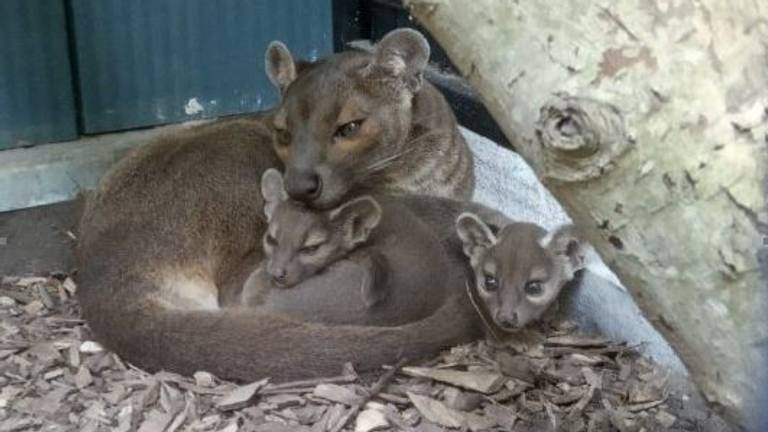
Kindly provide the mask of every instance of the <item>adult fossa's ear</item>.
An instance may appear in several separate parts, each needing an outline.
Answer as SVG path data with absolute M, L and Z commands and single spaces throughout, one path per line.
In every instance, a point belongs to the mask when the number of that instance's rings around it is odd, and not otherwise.
M 497 239 L 490 227 L 475 214 L 468 212 L 464 212 L 457 218 L 456 225 L 457 233 L 462 242 L 465 255 L 470 258 L 471 264 L 474 265 L 480 260 L 485 251 L 496 243 Z
M 382 213 L 381 207 L 376 200 L 369 196 L 363 196 L 344 203 L 330 212 L 329 218 L 342 232 L 344 244 L 346 248 L 351 249 L 366 241 L 375 227 L 379 224 Z
M 374 59 L 369 70 L 373 73 L 392 78 L 403 79 L 414 92 L 418 90 L 422 83 L 422 73 L 426 67 L 430 54 L 430 47 L 425 37 L 417 31 L 410 29 L 399 29 L 389 32 L 374 48 Z
M 571 274 L 584 268 L 586 248 L 584 242 L 573 225 L 566 225 L 557 229 L 541 239 L 541 246 L 553 253 L 565 265 L 567 265 Z
M 261 181 L 261 191 L 265 202 L 264 211 L 268 221 L 270 221 L 275 210 L 280 203 L 286 200 L 288 196 L 285 190 L 282 175 L 276 168 L 270 168 L 263 173 Z
M 265 56 L 265 67 L 267 76 L 276 88 L 283 94 L 289 85 L 296 79 L 297 73 L 297 66 L 290 52 L 285 44 L 279 41 L 272 41 L 268 47 Z

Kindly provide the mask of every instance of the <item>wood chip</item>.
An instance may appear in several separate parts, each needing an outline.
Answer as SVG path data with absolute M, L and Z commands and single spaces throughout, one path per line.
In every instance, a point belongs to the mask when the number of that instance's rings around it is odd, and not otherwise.
M 310 429 L 305 426 L 289 425 L 283 423 L 275 422 L 268 422 L 256 426 L 253 430 L 255 432 L 310 432 Z
M 207 372 L 203 371 L 198 371 L 194 373 L 193 377 L 197 386 L 209 388 L 215 386 L 215 377 L 211 374 Z
M 268 391 L 274 391 L 294 388 L 309 387 L 313 387 L 319 384 L 328 383 L 349 383 L 353 382 L 357 379 L 356 375 L 348 373 L 344 373 L 338 376 L 321 378 L 301 380 L 276 384 L 270 384 L 263 390 Z
M 155 409 L 151 411 L 146 415 L 144 420 L 138 430 L 138 432 L 156 432 L 165 430 L 166 426 L 168 426 L 172 420 L 172 416 L 168 414 Z
M 517 417 L 511 408 L 496 404 L 487 404 L 484 410 L 486 416 L 495 420 L 496 424 L 504 430 L 509 431 L 513 430 Z
M 36 288 L 38 297 L 43 304 L 47 309 L 54 309 L 56 306 L 56 304 L 50 295 L 46 287 L 42 285 L 38 285 Z
M 217 409 L 225 411 L 235 410 L 250 405 L 257 394 L 257 392 L 267 384 L 268 379 L 264 379 L 259 381 L 243 386 L 237 388 L 215 402 Z
M 569 419 L 573 419 L 581 415 L 588 404 L 593 400 L 595 393 L 602 385 L 602 380 L 595 372 L 588 368 L 583 368 L 582 371 L 584 377 L 588 384 L 588 387 L 579 400 L 572 408 L 568 416 Z
M 41 301 L 37 300 L 33 300 L 33 301 L 25 305 L 23 308 L 27 314 L 35 316 L 40 314 L 41 312 L 45 310 L 45 305 Z
M 345 416 L 346 410 L 343 404 L 334 404 L 326 411 L 322 419 L 318 422 L 313 425 L 312 430 L 313 432 L 318 431 L 324 432 L 330 430 L 337 424 L 341 421 L 341 419 Z
M 656 420 L 664 427 L 668 429 L 672 427 L 676 423 L 677 419 L 675 416 L 664 410 L 659 410 L 655 416 Z
M 218 429 L 217 432 L 236 432 L 240 429 L 239 428 L 237 421 L 230 421 L 227 425 L 222 428 Z
M 13 285 L 26 288 L 36 284 L 42 284 L 47 282 L 49 278 L 43 277 L 23 277 L 16 280 Z
M 507 380 L 503 375 L 493 372 L 467 371 L 467 372 L 444 369 L 427 368 L 417 367 L 403 367 L 402 372 L 408 375 L 419 377 L 428 378 L 485 394 L 493 393 L 499 390 Z
M 534 375 L 531 367 L 531 363 L 529 359 L 522 355 L 515 355 L 505 352 L 500 352 L 496 358 L 497 363 L 501 372 L 506 375 L 526 382 L 532 384 L 534 383 Z
M 318 384 L 312 393 L 316 396 L 333 402 L 340 403 L 350 406 L 354 405 L 359 401 L 360 397 L 351 390 L 345 387 L 334 384 Z
M 98 353 L 104 351 L 104 348 L 98 343 L 94 341 L 85 341 L 81 343 L 79 348 L 80 352 L 85 353 Z
M 355 421 L 354 432 L 369 432 L 376 431 L 388 428 L 390 424 L 384 412 L 384 407 L 369 402 L 366 406 L 366 408 L 359 413 Z
M 4 296 L 0 296 L 0 307 L 11 307 L 16 305 L 16 300 L 8 296 L 2 295 Z
M 295 408 L 293 410 L 294 415 L 299 423 L 304 425 L 308 425 L 316 423 L 321 419 L 326 410 L 326 407 L 321 405 L 311 405 L 303 407 Z
M 81 362 L 80 352 L 78 346 L 72 344 L 68 349 L 68 361 L 71 366 L 77 368 L 80 366 Z
M 626 409 L 631 412 L 636 412 L 645 411 L 658 406 L 665 402 L 666 399 L 661 399 L 644 403 L 624 405 Z
M 74 378 L 75 384 L 80 390 L 89 386 L 93 383 L 93 378 L 88 368 L 84 365 L 79 368 L 77 373 Z
M 466 427 L 473 431 L 477 431 L 490 428 L 496 425 L 495 420 L 490 418 L 469 413 L 464 413 L 450 408 L 438 401 L 429 397 L 408 392 L 407 395 L 419 412 L 428 420 L 443 426 L 455 428 Z
M 473 411 L 478 408 L 479 408 L 483 400 L 482 396 L 478 393 L 462 391 L 453 387 L 447 387 L 443 393 L 443 402 L 449 407 L 461 411 Z
M 628 399 L 631 404 L 637 404 L 656 401 L 664 399 L 664 385 L 656 382 L 645 382 L 634 380 L 629 384 L 628 395 Z
M 272 406 L 274 410 L 282 410 L 286 408 L 300 406 L 305 403 L 305 399 L 289 394 L 282 394 L 269 397 L 265 401 L 268 405 Z
M 14 432 L 30 430 L 38 426 L 42 423 L 40 419 L 24 418 L 10 418 L 0 422 L 0 430 L 7 432 Z
M 567 335 L 563 336 L 558 336 L 548 337 L 545 342 L 545 346 L 552 346 L 573 347 L 588 348 L 586 347 L 597 348 L 605 347 L 610 344 L 611 340 L 601 337 L 592 337 L 584 336 Z
M 62 368 L 58 368 L 47 372 L 42 377 L 46 380 L 51 380 L 60 377 L 64 374 L 64 370 Z
M 77 288 L 76 285 L 73 280 L 69 277 L 67 277 L 62 284 L 62 286 L 72 297 L 76 292 Z
M 117 416 L 118 424 L 114 432 L 128 432 L 132 430 L 133 409 L 133 405 L 127 405 L 121 408 Z

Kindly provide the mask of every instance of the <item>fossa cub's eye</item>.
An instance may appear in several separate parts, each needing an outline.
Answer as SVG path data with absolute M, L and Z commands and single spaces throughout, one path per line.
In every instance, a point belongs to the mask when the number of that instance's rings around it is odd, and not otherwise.
M 277 239 L 270 234 L 269 233 L 266 237 L 266 243 L 271 246 L 276 246 L 277 244 Z
M 525 294 L 528 296 L 535 297 L 539 296 L 543 294 L 543 289 L 542 285 L 540 281 L 528 281 L 524 287 Z
M 486 291 L 496 291 L 498 288 L 498 281 L 496 277 L 488 274 L 486 274 L 483 281 L 484 287 Z
M 319 249 L 321 245 L 319 244 L 315 244 L 313 245 L 309 245 L 305 246 L 300 249 L 300 252 L 305 255 L 312 255 L 316 253 Z
M 335 132 L 334 137 L 339 138 L 349 138 L 353 136 L 358 133 L 364 121 L 365 120 L 361 119 L 346 123 L 338 127 Z

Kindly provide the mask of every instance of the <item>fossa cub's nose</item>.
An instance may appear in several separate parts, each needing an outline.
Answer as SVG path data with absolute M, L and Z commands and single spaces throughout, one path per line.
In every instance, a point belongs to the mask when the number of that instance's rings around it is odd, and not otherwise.
M 499 326 L 506 330 L 513 330 L 517 328 L 519 322 L 517 313 L 514 312 L 508 315 L 501 313 L 497 314 L 496 320 Z
M 269 268 L 268 273 L 273 283 L 279 286 L 285 284 L 287 279 L 287 272 L 285 268 Z
M 304 202 L 312 201 L 319 197 L 322 191 L 322 179 L 315 172 L 309 171 L 301 171 L 287 170 L 285 182 L 286 191 L 291 198 Z

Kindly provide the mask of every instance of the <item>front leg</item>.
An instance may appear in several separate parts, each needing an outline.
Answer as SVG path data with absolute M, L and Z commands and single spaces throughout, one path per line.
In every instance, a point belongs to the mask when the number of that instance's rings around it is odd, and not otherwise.
M 245 306 L 258 306 L 263 305 L 268 294 L 272 287 L 268 277 L 261 264 L 257 269 L 253 271 L 244 283 L 241 295 L 241 304 Z
M 389 293 L 388 280 L 388 262 L 385 256 L 381 253 L 377 251 L 372 251 L 361 256 L 353 258 L 364 270 L 364 276 L 361 282 L 360 291 L 363 302 L 366 308 L 370 308 L 384 301 Z

